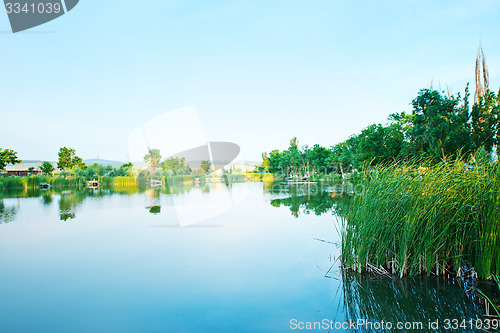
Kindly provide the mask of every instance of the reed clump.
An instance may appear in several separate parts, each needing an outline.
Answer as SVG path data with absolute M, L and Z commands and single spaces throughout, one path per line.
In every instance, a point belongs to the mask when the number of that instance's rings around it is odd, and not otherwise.
M 166 177 L 166 181 L 169 186 L 173 185 L 189 183 L 193 183 L 194 181 L 194 176 L 192 175 L 171 175 L 173 176 Z
M 27 183 L 26 178 L 20 177 L 0 177 L 0 190 L 21 189 L 26 189 L 27 187 Z
M 421 161 L 403 164 L 378 167 L 372 170 L 352 200 L 349 212 L 342 225 L 342 261 L 344 266 L 360 272 L 369 270 L 374 266 L 400 276 L 413 276 L 421 274 L 440 275 L 455 273 L 464 264 L 472 265 L 480 277 L 486 278 L 492 274 L 500 274 L 500 168 L 498 163 L 477 163 L 473 165 L 463 160 L 433 164 L 429 161 Z
M 136 177 L 126 176 L 118 176 L 116 177 L 109 177 L 107 178 L 112 178 L 107 182 L 116 187 L 137 187 Z

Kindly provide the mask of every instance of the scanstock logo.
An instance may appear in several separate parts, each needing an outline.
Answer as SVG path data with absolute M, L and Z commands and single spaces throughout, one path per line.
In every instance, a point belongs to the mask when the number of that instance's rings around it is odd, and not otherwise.
M 53 20 L 63 15 L 73 9 L 79 2 L 79 0 L 3 0 L 13 33 L 19 32 L 25 30 L 38 26 Z
M 233 162 L 238 156 L 242 159 L 239 145 L 231 142 L 218 142 L 207 141 L 202 124 L 195 105 L 191 105 L 167 112 L 138 125 L 128 136 L 128 159 L 138 166 L 151 149 L 157 149 L 166 160 L 170 158 L 183 158 L 193 170 L 199 169 L 203 161 L 208 161 L 212 167 L 211 179 L 217 174 L 223 178 L 224 170 L 229 170 Z M 231 210 L 244 200 L 248 193 L 246 183 L 240 184 L 242 186 L 232 186 L 225 177 L 226 181 L 214 182 L 210 188 L 210 195 L 205 195 L 203 189 L 193 190 L 188 196 L 182 191 L 169 197 L 168 205 L 174 207 L 181 227 L 191 226 L 208 220 Z M 150 185 L 153 189 L 153 180 L 160 184 L 161 174 L 155 179 L 154 167 L 144 165 L 143 170 L 151 173 Z M 198 185 L 195 182 L 194 187 L 205 187 L 205 185 Z

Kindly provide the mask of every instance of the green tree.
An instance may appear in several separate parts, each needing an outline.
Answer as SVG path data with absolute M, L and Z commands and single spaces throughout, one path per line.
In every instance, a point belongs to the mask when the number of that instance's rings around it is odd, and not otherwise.
M 0 148 L 0 170 L 4 170 L 5 168 L 8 164 L 13 164 L 22 163 L 20 162 L 22 161 L 17 158 L 17 152 L 14 151 L 10 149 L 4 149 Z
M 40 169 L 42 172 L 48 175 L 51 175 L 54 170 L 54 168 L 53 164 L 47 161 L 46 161 L 41 164 Z
M 262 173 L 263 172 L 268 172 L 269 170 L 269 158 L 267 152 L 265 152 L 261 154 L 263 162 L 262 161 L 261 165 L 256 166 L 256 170 L 254 171 Z
M 343 142 L 331 147 L 332 152 L 329 159 L 329 164 L 333 165 L 338 167 L 339 172 L 342 176 L 344 178 L 349 169 L 353 169 L 357 164 L 354 151 L 354 145 L 356 137 L 355 137 Z
M 144 160 L 145 162 L 150 164 L 150 166 L 154 168 L 158 168 L 161 160 L 161 155 L 159 149 L 148 149 L 148 153 L 144 156 Z
M 498 96 L 491 91 L 487 91 L 483 96 L 478 97 L 478 102 L 473 105 L 471 113 L 471 122 L 472 132 L 471 134 L 472 148 L 477 150 L 482 147 L 484 147 L 488 153 L 492 153 L 494 145 L 498 145 L 498 139 L 500 107 L 500 91 Z
M 201 168 L 205 174 L 209 174 L 211 169 L 211 162 L 207 160 L 203 160 L 202 162 L 201 160 Z
M 100 164 L 96 163 L 95 163 L 88 169 L 91 169 L 93 173 L 94 173 L 99 177 L 100 177 L 104 176 L 106 172 L 106 168 Z
M 312 149 L 308 150 L 306 156 L 308 161 L 312 168 L 312 174 L 319 173 L 328 173 L 328 163 L 330 158 L 331 152 L 330 150 L 317 144 L 315 144 Z
M 443 159 L 456 154 L 460 150 L 465 151 L 469 151 L 471 147 L 469 123 L 469 114 L 467 101 L 468 95 L 468 87 L 466 90 L 466 98 L 463 105 L 459 105 L 462 101 L 461 97 L 447 96 L 443 96 L 437 91 L 426 89 L 421 90 L 418 95 L 412 102 L 413 107 L 412 116 L 412 126 L 409 131 L 412 153 L 418 156 L 429 156 L 436 160 Z
M 357 137 L 357 159 L 361 162 L 367 162 L 372 164 L 376 164 L 384 162 L 389 162 L 397 160 L 405 150 L 407 144 L 405 141 L 405 135 L 400 124 L 394 123 L 385 127 L 380 124 L 375 124 L 371 125 L 362 131 Z
M 290 145 L 286 153 L 285 154 L 286 162 L 288 163 L 288 167 L 291 173 L 295 175 L 299 173 L 299 169 L 302 163 L 302 158 L 301 153 L 298 147 L 298 141 L 296 137 L 293 137 L 290 141 Z
M 162 165 L 163 165 L 163 169 L 168 169 L 172 171 L 174 175 L 177 175 L 180 170 L 184 170 L 186 167 L 184 163 L 185 163 L 185 159 L 183 156 L 182 158 L 176 157 L 172 157 L 165 160 Z
M 274 173 L 281 173 L 283 176 L 285 173 L 285 159 L 282 153 L 278 150 L 273 150 L 269 153 L 268 158 L 269 162 L 268 163 L 268 168 L 269 172 Z
M 62 170 L 69 169 L 76 167 L 85 168 L 85 165 L 80 157 L 76 156 L 75 152 L 76 153 L 75 149 L 65 147 L 61 147 L 58 154 L 59 159 L 57 164 L 58 168 Z

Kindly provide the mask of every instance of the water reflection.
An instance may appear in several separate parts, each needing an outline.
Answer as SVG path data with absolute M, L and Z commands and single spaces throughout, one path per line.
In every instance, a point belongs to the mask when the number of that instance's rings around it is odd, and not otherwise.
M 467 320 L 485 317 L 486 311 L 484 300 L 479 297 L 477 293 L 469 293 L 460 285 L 458 280 L 452 279 L 419 277 L 403 279 L 377 276 L 365 274 L 358 274 L 338 268 L 334 266 L 327 272 L 326 277 L 333 277 L 341 281 L 338 292 L 343 296 L 337 313 L 343 313 L 343 318 L 335 318 L 339 321 L 356 322 L 359 318 L 372 323 L 388 322 L 393 323 L 422 323 L 422 328 L 418 331 L 449 332 L 444 328 L 443 319 L 449 319 Z M 271 183 L 264 185 L 264 192 L 271 194 L 273 198 L 269 203 L 274 207 L 288 207 L 295 218 L 299 218 L 300 214 L 313 214 L 317 215 L 330 214 L 346 217 L 352 197 L 345 191 L 339 190 L 338 184 L 310 183 Z M 347 329 L 348 332 L 387 332 L 392 330 L 382 327 L 378 328 L 369 325 L 357 327 L 358 329 Z M 498 288 L 483 281 L 479 287 L 486 294 L 498 299 Z M 438 329 L 429 328 L 429 321 L 440 320 L 441 324 Z M 472 332 L 476 330 L 468 328 L 456 328 L 453 332 Z
M 15 218 L 16 214 L 16 207 L 14 206 L 6 207 L 6 206 L 3 200 L 0 200 L 0 224 L 9 223 L 13 222 Z
M 330 213 L 335 215 L 342 216 L 347 213 L 351 197 L 345 193 L 345 184 L 306 183 L 270 183 L 264 185 L 264 191 L 278 197 L 270 202 L 273 207 L 278 207 L 285 206 L 290 208 L 291 213 L 294 217 L 298 218 L 300 214 L 309 214 L 313 213 L 318 216 L 323 214 Z
M 438 277 L 431 278 L 423 277 L 407 278 L 401 279 L 375 276 L 367 274 L 358 274 L 343 270 L 342 274 L 343 310 L 346 321 L 354 321 L 361 319 L 372 323 L 389 322 L 395 325 L 399 323 L 423 323 L 420 331 L 449 332 L 451 329 L 445 329 L 445 319 L 472 320 L 485 316 L 485 309 L 484 302 L 476 296 L 468 296 L 458 284 L 457 280 Z M 390 330 L 369 326 L 362 326 L 355 332 L 386 332 Z M 453 332 L 474 332 L 474 329 L 457 327 Z M 439 319 L 439 328 L 429 329 L 429 325 Z M 488 291 L 491 296 L 491 286 L 483 283 L 480 288 Z
M 335 219 L 333 214 L 343 215 L 348 211 L 351 197 L 338 191 L 336 184 L 256 184 L 237 184 L 231 190 L 235 196 L 249 185 L 255 196 L 232 212 L 217 216 L 214 224 L 197 228 L 169 228 L 175 225 L 167 223 L 159 225 L 166 228 L 148 228 L 157 218 L 149 214 L 166 214 L 167 208 L 176 204 L 191 212 L 199 208 L 201 203 L 214 206 L 227 198 L 224 184 L 192 186 L 175 185 L 152 189 L 135 187 L 36 191 L 22 191 L 12 194 L 14 198 L 39 197 L 34 200 L 21 200 L 19 209 L 15 199 L 0 199 L 0 223 L 8 223 L 18 219 L 49 221 L 57 220 L 74 221 L 79 213 L 101 207 L 108 209 L 99 216 L 99 222 L 109 230 L 120 233 L 124 237 L 111 237 L 101 229 L 87 229 L 103 237 L 89 244 L 86 231 L 78 240 L 78 234 L 97 217 L 92 214 L 82 214 L 78 228 L 63 227 L 61 223 L 48 223 L 43 225 L 49 236 L 46 241 L 55 243 L 53 256 L 43 253 L 43 259 L 36 257 L 38 243 L 28 246 L 19 240 L 38 237 L 40 224 L 16 223 L 2 229 L 4 253 L 27 250 L 23 261 L 2 259 L 13 273 L 21 268 L 32 288 L 25 299 L 19 297 L 23 288 L 4 288 L 12 291 L 10 299 L 2 309 L 14 311 L 10 303 L 13 299 L 20 304 L 31 304 L 32 299 L 63 301 L 68 299 L 66 290 L 79 291 L 84 282 L 89 284 L 80 295 L 66 305 L 77 318 L 71 317 L 66 322 L 79 320 L 79 309 L 95 309 L 96 304 L 104 322 L 114 315 L 105 312 L 129 301 L 129 308 L 121 311 L 129 317 L 133 316 L 136 304 L 147 305 L 137 317 L 143 320 L 144 314 L 168 305 L 176 316 L 161 315 L 159 322 L 172 327 L 171 331 L 198 331 L 202 324 L 213 324 L 212 331 L 244 332 L 240 325 L 217 330 L 219 323 L 247 317 L 269 321 L 269 331 L 288 331 L 288 321 L 295 317 L 313 318 L 325 315 L 317 310 L 325 305 L 336 321 L 363 319 L 373 321 L 409 322 L 420 321 L 426 324 L 431 320 L 481 318 L 485 314 L 484 301 L 466 294 L 456 281 L 430 278 L 394 279 L 355 274 L 340 270 L 337 263 L 326 274 L 333 279 L 323 278 L 323 267 L 329 267 L 339 254 L 336 246 L 331 244 Z M 292 223 L 288 208 L 296 218 L 304 218 L 301 214 L 322 215 L 318 218 L 311 216 L 305 218 L 319 223 Z M 38 263 L 43 269 L 50 288 L 42 289 L 36 273 Z M 192 323 L 191 318 L 200 313 L 211 313 L 200 319 L 196 328 L 186 328 L 186 323 Z M 72 247 L 67 259 L 59 257 L 60 250 Z M 361 327 L 350 332 L 385 332 Z M 495 295 L 490 287 L 479 286 L 486 295 Z M 41 214 L 34 208 L 41 205 L 52 208 Z M 263 201 L 270 197 L 273 207 L 287 207 L 283 210 L 273 208 Z M 247 331 L 263 331 L 262 327 L 248 327 Z M 81 276 L 82 280 L 67 286 L 76 276 Z M 34 305 L 27 313 L 40 313 Z M 3 274 L 4 282 L 15 274 Z M 71 274 L 64 280 L 57 274 Z M 180 308 L 185 317 L 176 317 Z M 41 314 L 41 319 L 50 318 L 50 314 Z M 133 208 L 123 215 L 123 207 Z M 208 228 L 219 225 L 229 226 L 225 228 Z M 54 270 L 45 269 L 53 263 Z M 136 295 L 129 291 L 138 288 Z M 137 221 L 149 220 L 145 225 Z M 79 246 L 70 246 L 77 240 Z M 12 319 L 10 325 L 19 325 Z M 166 257 L 164 253 L 177 253 Z M 81 269 L 81 274 L 73 273 Z
M 145 192 L 147 200 L 146 209 L 148 209 L 151 214 L 159 214 L 161 211 L 160 189 L 149 189 Z
M 59 202 L 59 206 L 60 220 L 65 221 L 72 220 L 70 219 L 75 219 L 76 215 L 76 210 L 78 206 L 82 204 L 85 199 L 87 198 L 89 191 L 79 191 L 71 192 L 73 191 L 68 191 L 60 194 Z
M 123 196 L 129 196 L 144 193 L 146 198 L 145 207 L 149 213 L 156 215 L 161 213 L 162 201 L 162 195 L 173 196 L 178 196 L 188 193 L 194 189 L 206 194 L 210 193 L 212 185 L 206 184 L 196 187 L 190 183 L 185 184 L 177 184 L 152 188 L 148 188 L 136 186 L 87 188 L 54 188 L 46 190 L 34 189 L 18 189 L 4 192 L 1 194 L 3 198 L 40 198 L 42 205 L 48 207 L 53 203 L 54 199 L 58 200 L 59 212 L 59 217 L 61 221 L 67 221 L 75 219 L 80 206 L 89 198 L 100 198 L 109 197 L 114 195 Z M 15 208 L 7 208 L 2 202 L 2 223 L 10 222 L 14 220 L 15 212 Z
M 50 205 L 52 202 L 53 201 L 52 196 L 53 193 L 48 191 L 47 192 L 43 194 L 41 198 L 42 198 L 42 204 L 45 206 L 50 206 Z

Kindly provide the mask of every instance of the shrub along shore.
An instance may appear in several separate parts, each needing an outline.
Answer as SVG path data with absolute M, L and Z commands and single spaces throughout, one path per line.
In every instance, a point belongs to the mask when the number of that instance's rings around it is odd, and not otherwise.
M 151 177 L 118 176 L 114 177 L 108 176 L 98 177 L 91 179 L 84 177 L 75 176 L 71 177 L 41 176 L 36 175 L 27 177 L 0 177 L 0 190 L 23 189 L 34 189 L 39 188 L 41 183 L 47 183 L 56 188 L 77 186 L 85 186 L 87 181 L 97 179 L 104 186 L 127 187 L 148 187 Z M 195 178 L 199 178 L 201 183 L 206 183 L 212 176 L 177 175 L 167 176 L 161 175 L 154 178 L 162 181 L 167 185 L 175 185 L 185 183 L 193 183 Z M 245 180 L 245 175 L 232 174 L 224 175 L 229 182 L 237 182 Z
M 456 274 L 462 266 L 472 266 L 481 278 L 500 274 L 500 164 L 490 162 L 470 164 L 460 159 L 453 162 L 443 162 L 435 164 L 427 161 L 378 167 L 369 171 L 360 192 L 353 198 L 348 215 L 343 219 L 342 234 L 342 262 L 344 266 L 359 272 L 368 271 L 379 271 L 402 276 Z

